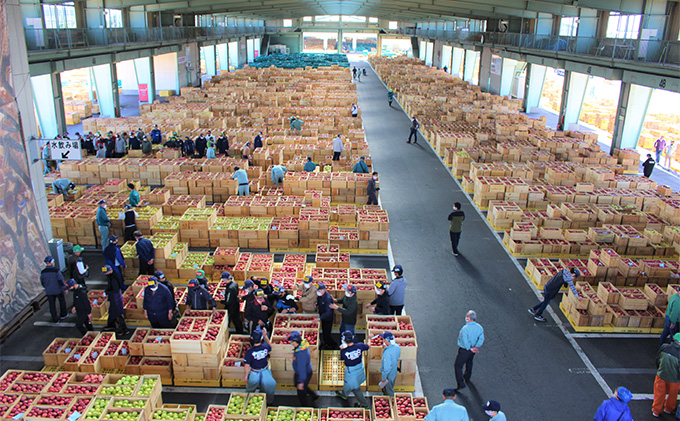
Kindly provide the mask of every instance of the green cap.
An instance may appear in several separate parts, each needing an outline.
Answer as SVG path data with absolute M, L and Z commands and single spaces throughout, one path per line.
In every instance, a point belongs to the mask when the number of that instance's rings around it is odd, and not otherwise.
M 73 251 L 76 252 L 80 252 L 84 251 L 84 248 L 78 245 L 76 245 L 73 247 Z

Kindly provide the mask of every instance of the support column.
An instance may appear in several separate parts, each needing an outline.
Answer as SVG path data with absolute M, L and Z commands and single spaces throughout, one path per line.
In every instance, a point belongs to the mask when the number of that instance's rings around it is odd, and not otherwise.
M 35 108 L 38 116 L 40 131 L 43 138 L 48 138 L 52 139 L 61 133 L 58 125 L 55 107 L 55 101 L 48 96 L 41 95 L 41 93 L 48 92 L 53 92 L 52 83 L 52 76 L 49 74 L 30 77 L 34 99 Z
M 451 66 L 452 58 L 452 47 L 448 45 L 441 45 L 441 57 L 439 65 L 440 68 L 447 67 L 447 73 L 452 73 L 452 64 Z
M 352 52 L 356 52 L 357 41 L 357 37 L 355 36 L 353 36 L 352 41 Z
M 148 103 L 153 103 L 155 96 L 156 91 L 155 84 L 154 66 L 152 64 L 152 58 L 148 57 L 140 58 L 133 60 L 138 84 L 146 84 L 148 92 Z
M 569 130 L 570 125 L 578 123 L 585 93 L 589 79 L 588 75 L 571 71 L 565 71 L 564 83 L 561 101 L 561 105 L 558 120 L 558 129 L 565 130 Z
M 443 42 L 439 40 L 435 40 L 433 46 L 433 59 L 432 63 L 434 67 L 440 69 L 444 66 L 442 53 L 443 49 Z M 450 63 L 445 66 L 449 67 Z M 450 62 L 450 55 L 449 60 Z
M 216 53 L 221 73 L 223 71 L 228 72 L 229 68 L 229 61 L 228 46 L 225 42 L 225 44 L 218 44 L 216 47 Z
M 489 92 L 490 84 L 489 84 L 491 64 L 492 56 L 491 49 L 487 47 L 484 47 L 481 53 L 480 63 L 479 78 L 479 86 L 483 92 Z
M 247 56 L 247 44 L 246 39 L 245 37 L 241 37 L 238 41 L 238 62 L 241 63 L 246 64 L 248 63 Z
M 636 148 L 650 101 L 653 93 L 653 89 L 648 87 L 622 82 L 621 87 L 613 132 L 613 136 L 611 152 L 613 154 L 614 149 Z
M 57 125 L 59 133 L 63 133 L 67 131 L 67 127 L 66 123 L 64 106 L 62 89 L 61 82 L 60 73 L 52 73 L 51 76 L 51 80 L 53 99 Z
M 115 68 L 115 64 L 105 64 L 92 67 L 99 106 L 100 108 L 100 116 L 105 117 L 114 117 L 119 116 L 119 112 L 118 89 Z
M 477 58 L 478 52 L 471 50 L 465 50 L 464 66 L 463 75 L 463 80 L 471 83 L 473 79 Z
M 207 46 L 205 47 L 201 47 L 206 66 L 206 73 L 211 76 L 215 76 L 217 74 L 216 67 L 215 46 Z
M 465 50 L 461 48 L 453 48 L 453 54 L 451 68 L 451 74 L 455 76 L 462 77 L 460 70 L 462 64 L 465 56 Z
M 501 78 L 500 91 L 500 95 L 505 96 L 510 96 L 516 67 L 517 65 L 517 61 L 512 59 L 503 58 L 502 67 Z
M 539 106 L 545 79 L 547 67 L 545 66 L 529 63 L 527 66 L 525 81 L 525 85 L 523 103 L 524 112 L 530 113 L 532 108 L 535 108 Z

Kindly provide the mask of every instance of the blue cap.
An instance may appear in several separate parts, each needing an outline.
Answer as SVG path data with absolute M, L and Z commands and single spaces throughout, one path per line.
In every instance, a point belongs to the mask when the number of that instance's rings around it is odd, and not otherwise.
M 232 277 L 232 276 L 229 272 L 225 271 L 226 272 L 222 272 L 221 277 L 221 279 L 231 279 Z
M 631 391 L 626 388 L 622 386 L 621 386 L 616 391 L 618 399 L 625 403 L 628 403 L 632 398 L 633 397 Z
M 380 335 L 383 339 L 389 340 L 393 340 L 394 339 L 394 335 L 390 332 L 388 331 L 386 331 Z
M 298 331 L 294 331 L 290 333 L 287 338 L 289 342 L 296 342 L 300 343 L 302 338 L 301 333 Z
M 259 326 L 255 328 L 251 335 L 251 339 L 255 342 L 259 342 L 261 341 L 263 336 L 263 332 L 260 326 Z
M 351 293 L 355 293 L 357 289 L 356 290 L 356 286 L 348 284 L 345 288 L 345 289 Z
M 158 278 L 159 279 L 165 278 L 165 276 L 163 272 L 159 270 L 157 271 L 155 271 L 154 276 Z
M 395 265 L 392 270 L 392 272 L 399 273 L 397 274 L 402 274 L 403 272 L 403 267 L 400 265 Z
M 581 273 L 579 269 L 575 268 L 573 268 L 573 272 L 572 272 L 575 277 L 577 277 L 581 275 Z
M 153 286 L 157 284 L 158 280 L 155 276 L 151 276 L 153 277 L 148 278 L 147 282 L 148 286 Z
M 249 279 L 245 281 L 243 288 L 250 288 L 254 286 L 254 284 L 252 280 Z
M 316 284 L 316 289 L 319 290 L 323 290 L 321 289 L 325 290 L 326 288 L 325 284 L 322 282 L 320 282 Z
M 342 333 L 342 339 L 346 342 L 354 342 L 354 333 L 348 330 L 346 330 L 346 331 Z
M 98 204 L 100 205 L 106 203 L 107 203 L 106 200 L 103 199 L 99 201 Z
M 451 388 L 445 388 L 442 393 L 444 397 L 454 397 L 456 396 L 456 392 L 455 389 Z
M 52 263 L 54 262 L 54 258 L 51 256 L 47 256 L 46 258 L 45 256 L 44 262 L 50 264 L 48 263 Z
M 74 286 L 75 284 L 76 286 L 76 281 L 72 278 L 67 281 L 67 286 L 70 288 Z
M 191 287 L 199 286 L 198 285 L 198 281 L 196 279 L 192 279 L 188 282 L 188 286 Z
M 304 280 L 302 281 L 305 283 L 309 283 L 313 282 L 313 277 L 311 276 L 305 276 Z
M 486 411 L 499 411 L 501 410 L 501 406 L 499 402 L 494 400 L 488 400 L 485 405 L 483 405 L 482 409 Z
M 116 243 L 118 239 L 118 237 L 114 235 L 111 235 L 109 238 L 109 242 L 112 243 Z

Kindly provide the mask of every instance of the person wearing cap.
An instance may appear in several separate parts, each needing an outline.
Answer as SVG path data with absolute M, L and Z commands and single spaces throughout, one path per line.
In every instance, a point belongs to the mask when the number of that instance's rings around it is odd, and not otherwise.
M 216 159 L 215 145 L 213 143 L 209 142 L 206 152 L 206 159 Z
M 240 313 L 239 289 L 238 285 L 229 272 L 224 271 L 221 275 L 221 280 L 226 281 L 224 299 L 222 302 L 228 314 L 228 321 L 233 324 L 236 332 L 236 334 L 243 334 L 243 326 Z
M 105 265 L 110 265 L 114 270 L 123 283 L 123 289 L 125 289 L 124 282 L 123 269 L 127 267 L 118 244 L 118 237 L 112 234 L 109 238 L 108 244 L 103 253 L 105 260 Z
M 154 125 L 154 129 L 152 129 L 150 133 L 152 142 L 154 144 L 160 144 L 162 141 L 162 133 L 160 129 L 159 130 L 158 125 Z
M 302 120 L 294 116 L 291 116 L 289 120 L 289 125 L 291 130 L 293 134 L 299 134 L 300 131 L 304 123 Z
M 148 138 L 147 136 L 144 136 L 142 140 L 141 146 L 142 152 L 144 155 L 148 155 L 152 153 L 152 151 L 153 147 L 151 142 Z
M 276 382 L 268 366 L 271 350 L 271 344 L 267 334 L 267 330 L 261 327 L 257 327 L 251 334 L 251 347 L 245 352 L 244 363 L 245 371 L 243 381 L 246 382 L 246 393 L 251 393 L 256 391 L 258 387 L 266 394 L 267 404 L 271 406 L 274 402 Z
M 236 180 L 238 184 L 238 196 L 249 196 L 250 190 L 249 185 L 249 181 L 247 171 L 244 170 L 237 166 L 234 166 L 234 174 L 232 175 L 232 179 Z
M 337 349 L 337 344 L 332 337 L 332 329 L 334 317 L 334 311 L 331 305 L 333 302 L 333 298 L 327 291 L 325 286 L 322 282 L 316 283 L 317 307 L 319 315 L 318 319 L 321 323 L 322 336 L 323 344 L 321 345 L 321 349 L 332 350 Z
M 154 275 L 148 279 L 148 283 L 144 291 L 143 308 L 145 316 L 149 321 L 153 328 L 166 328 L 171 326 L 171 322 L 175 305 L 175 301 L 168 288 L 158 282 L 158 280 Z
M 163 271 L 157 270 L 154 274 L 158 281 L 160 283 L 168 288 L 170 292 L 173 297 L 174 300 L 175 296 L 175 288 L 173 284 L 166 278 Z
M 136 241 L 135 245 L 139 261 L 140 268 L 139 271 L 139 275 L 152 275 L 155 271 L 154 261 L 155 257 L 155 249 L 151 241 L 143 237 L 142 231 L 135 231 L 133 235 Z
M 285 314 L 295 314 L 299 309 L 297 302 L 297 298 L 291 294 L 287 294 L 279 299 L 276 304 L 276 308 L 278 313 Z M 285 293 L 285 290 L 282 291 Z
M 405 302 L 405 294 L 407 283 L 406 279 L 403 276 L 403 267 L 400 265 L 395 265 L 392 270 L 396 278 L 394 278 L 388 287 L 387 292 L 389 296 L 389 301 L 391 314 L 397 315 L 401 315 Z
M 573 267 L 570 269 L 564 269 L 560 271 L 549 280 L 544 287 L 544 300 L 528 310 L 534 317 L 535 320 L 543 322 L 545 319 L 542 314 L 548 306 L 551 300 L 556 297 L 563 286 L 568 285 L 571 289 L 573 293 L 580 300 L 584 299 L 575 288 L 574 281 L 580 274 L 580 271 Z
M 604 401 L 597 410 L 594 417 L 594 421 L 634 421 L 628 404 L 632 398 L 632 393 L 625 387 L 622 386 L 617 388 L 613 396 L 609 399 Z M 504 415 L 503 417 L 498 419 L 505 421 L 506 419 Z M 492 418 L 492 420 L 496 420 L 497 418 Z
M 370 303 L 365 306 L 368 310 L 372 308 L 373 313 L 377 315 L 392 315 L 389 303 L 390 297 L 386 290 L 386 285 L 378 281 L 375 285 L 376 298 Z
M 456 391 L 452 388 L 445 388 L 442 393 L 444 402 L 433 407 L 424 419 L 427 421 L 469 421 L 467 410 L 464 406 L 455 403 L 456 397 Z
M 140 202 L 140 195 L 136 188 L 135 184 L 129 182 L 127 186 L 130 190 L 129 197 L 129 202 L 130 206 L 134 208 L 138 206 Z
M 299 298 L 303 313 L 316 313 L 316 309 L 317 297 L 315 288 L 312 288 L 313 278 L 309 275 L 304 278 L 302 283 L 296 284 L 296 288 L 300 293 L 300 298 Z
M 313 172 L 316 170 L 317 164 L 312 161 L 312 157 L 310 156 L 309 156 L 303 168 L 303 171 L 308 172 Z
M 669 336 L 672 337 L 680 330 L 680 296 L 675 288 L 668 288 L 670 290 L 664 319 L 665 321 L 664 328 L 659 340 L 659 347 L 661 347 L 666 341 Z
M 193 279 L 188 282 L 187 297 L 186 303 L 188 308 L 194 310 L 208 310 L 208 304 L 212 305 L 212 310 L 216 310 L 216 302 L 207 290 L 202 286 L 199 283 L 196 279 Z
M 334 139 L 332 143 L 333 155 L 332 161 L 339 161 L 340 159 L 341 153 L 345 150 L 340 133 Z
M 367 187 L 367 194 L 368 198 L 367 201 L 367 205 L 378 205 L 377 192 L 381 189 L 375 185 L 378 181 L 378 172 L 373 172 L 371 177 L 368 182 Z
M 318 395 L 308 387 L 313 375 L 313 370 L 309 348 L 309 344 L 307 340 L 303 338 L 300 331 L 292 331 L 287 338 L 291 344 L 293 349 L 293 356 L 292 365 L 294 373 L 294 383 L 296 387 L 298 399 L 301 407 L 311 407 L 314 400 L 318 399 Z
M 275 299 L 274 294 L 274 290 L 272 286 L 267 278 L 259 278 L 255 276 L 251 276 L 251 279 L 258 288 L 258 289 L 263 291 L 270 303 Z
M 94 330 L 91 321 L 91 304 L 87 296 L 88 290 L 86 286 L 78 283 L 75 279 L 70 279 L 67 283 L 68 288 L 73 294 L 73 307 L 71 312 L 76 314 L 76 320 L 75 325 L 79 332 L 83 335 L 90 331 Z
M 490 420 L 501 421 L 507 421 L 505 414 L 500 410 L 501 408 L 500 403 L 494 400 L 489 400 L 482 407 L 486 414 L 491 417 Z
M 45 291 L 48 301 L 51 316 L 53 323 L 58 323 L 60 319 L 66 317 L 67 313 L 65 298 L 65 293 L 68 289 L 60 270 L 55 267 L 54 258 L 51 256 L 47 256 L 44 260 L 46 267 L 41 272 L 40 277 L 40 281 Z M 56 300 L 59 299 L 59 306 L 60 312 L 58 317 L 56 307 Z
M 676 333 L 673 337 L 673 343 L 662 345 L 658 351 L 656 359 L 657 370 L 654 382 L 654 395 L 652 410 L 652 415 L 658 418 L 662 411 L 668 414 L 674 413 L 677 405 L 678 393 L 680 389 L 680 333 Z
M 115 158 L 119 158 L 123 157 L 126 153 L 128 145 L 127 136 L 118 136 L 115 138 L 114 151 L 114 156 Z
M 352 172 L 354 173 L 358 173 L 369 174 L 369 170 L 367 165 L 365 161 L 365 157 L 361 156 L 359 161 L 354 164 Z
M 68 199 L 68 194 L 69 196 L 71 190 L 75 189 L 76 185 L 68 178 L 60 178 L 55 180 L 52 184 L 53 191 L 51 192 L 54 194 L 63 194 L 64 199 Z
M 271 179 L 274 184 L 275 182 L 275 186 L 278 187 L 280 183 L 282 186 L 284 181 L 285 175 L 288 171 L 287 168 L 281 165 L 274 165 L 271 170 Z
M 124 209 L 119 212 L 118 219 L 124 221 L 124 241 L 134 241 L 134 232 L 137 230 L 136 225 L 136 219 L 138 216 L 137 212 L 133 208 L 130 204 L 125 204 Z
M 102 251 L 108 244 L 110 220 L 106 212 L 107 204 L 106 200 L 102 199 L 98 203 L 99 206 L 96 215 L 96 223 L 98 227 L 101 237 Z
M 342 391 L 336 391 L 336 395 L 342 399 L 347 400 L 350 393 L 353 393 L 358 402 L 355 406 L 360 406 L 364 408 L 369 408 L 369 404 L 364 395 L 361 389 L 361 384 L 366 381 L 366 377 L 363 362 L 363 352 L 368 351 L 370 347 L 366 344 L 362 342 L 355 342 L 355 336 L 353 332 L 345 330 L 342 334 L 342 343 L 340 347 L 340 359 L 345 363 L 344 380 Z
M 102 272 L 105 273 L 107 285 L 105 290 L 109 303 L 109 310 L 107 324 L 103 331 L 115 331 L 120 335 L 126 335 L 130 333 L 129 329 L 127 328 L 124 317 L 124 310 L 122 292 L 124 284 L 122 279 L 114 269 L 110 265 L 106 265 L 102 268 Z
M 258 326 L 265 328 L 269 328 L 271 324 L 270 320 L 269 320 L 274 311 L 263 290 L 259 289 L 255 291 L 254 299 L 250 304 L 246 306 L 244 317 L 248 321 L 251 332 Z
M 470 382 L 472 372 L 474 356 L 479 352 L 479 347 L 483 346 L 484 338 L 484 334 L 483 327 L 476 322 L 477 315 L 475 311 L 470 310 L 466 313 L 465 320 L 466 324 L 461 329 L 459 333 L 457 344 L 459 348 L 455 363 L 455 374 L 457 382 L 457 386 L 456 391 L 465 388 L 466 384 Z M 463 374 L 463 366 L 465 366 L 465 371 Z
M 452 252 L 454 256 L 459 256 L 458 247 L 462 230 L 462 224 L 465 218 L 465 215 L 461 208 L 462 205 L 458 202 L 455 202 L 453 206 L 453 212 L 449 213 L 448 219 L 450 222 L 450 239 L 452 246 Z
M 215 136 L 213 135 L 211 130 L 208 130 L 206 135 L 205 137 L 207 142 L 207 146 L 210 147 L 210 146 L 215 144 Z
M 259 148 L 262 148 L 263 146 L 262 135 L 263 135 L 262 131 L 259 131 L 257 135 L 255 137 L 253 141 L 253 151 L 254 151 Z
M 195 274 L 195 278 L 202 287 L 207 288 L 208 282 L 208 280 L 205 276 L 205 271 L 203 270 L 197 270 Z
M 195 145 L 193 139 L 192 139 L 188 136 L 186 136 L 184 141 L 183 144 L 182 151 L 182 155 L 187 157 L 188 158 L 192 158 L 194 154 L 195 150 Z
M 67 261 L 70 271 L 71 278 L 75 279 L 76 282 L 82 285 L 86 285 L 85 279 L 89 273 L 89 266 L 85 264 L 83 259 L 81 255 L 84 249 L 79 245 L 75 245 L 73 248 L 73 253 L 69 257 Z
M 390 88 L 387 94 L 388 101 L 388 105 L 391 107 L 392 107 L 392 103 L 395 95 L 395 92 L 391 89 Z
M 205 155 L 205 153 L 207 145 L 207 139 L 205 138 L 203 133 L 200 133 L 198 137 L 195 140 L 195 148 L 199 158 L 203 158 Z
M 338 303 L 343 305 L 340 307 L 336 304 L 332 304 L 331 308 L 342 314 L 339 330 L 341 332 L 349 331 L 353 333 L 355 332 L 356 319 L 357 319 L 358 306 L 356 294 L 356 286 L 348 284 L 345 288 L 344 296 L 339 299 L 335 300 Z
M 221 155 L 228 156 L 229 144 L 229 138 L 224 132 L 217 138 L 216 142 L 216 146 L 218 154 Z
M 381 380 L 379 383 L 383 393 L 388 396 L 394 396 L 394 387 L 396 383 L 399 361 L 401 354 L 401 347 L 396 343 L 394 335 L 390 331 L 386 331 L 380 335 L 383 340 L 383 351 L 381 361 Z

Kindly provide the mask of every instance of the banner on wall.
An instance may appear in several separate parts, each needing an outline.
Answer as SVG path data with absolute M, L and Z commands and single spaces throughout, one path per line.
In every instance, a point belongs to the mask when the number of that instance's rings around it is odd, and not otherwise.
M 148 84 L 139 84 L 139 101 L 142 102 L 147 102 L 149 101 L 148 90 Z

